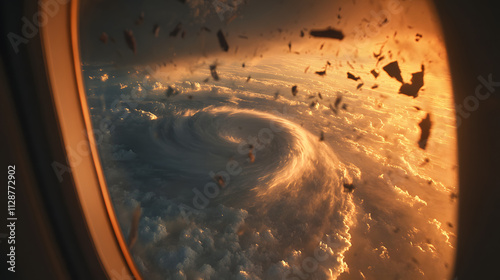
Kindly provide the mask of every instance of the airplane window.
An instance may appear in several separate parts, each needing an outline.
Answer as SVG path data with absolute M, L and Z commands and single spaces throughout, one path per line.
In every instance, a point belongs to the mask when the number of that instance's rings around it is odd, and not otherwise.
M 113 1 L 83 1 L 80 5 L 80 44 L 81 66 L 95 139 L 115 213 L 135 263 L 145 279 L 447 279 L 453 271 L 456 237 L 456 215 L 458 195 L 456 129 L 460 122 L 455 116 L 450 75 L 441 27 L 432 3 L 425 1 L 382 0 L 374 1 L 282 1 L 244 0 Z

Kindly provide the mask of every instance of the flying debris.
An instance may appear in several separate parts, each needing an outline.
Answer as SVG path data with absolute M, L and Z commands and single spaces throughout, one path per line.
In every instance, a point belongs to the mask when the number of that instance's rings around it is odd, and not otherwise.
M 308 73 L 307 72 L 310 68 L 310 66 L 307 66 L 305 69 L 304 73 Z
M 294 85 L 291 90 L 292 91 L 292 95 L 295 96 L 296 96 L 298 92 L 298 88 L 297 85 Z
M 403 79 L 401 75 L 401 71 L 399 67 L 399 65 L 397 61 L 394 61 L 390 63 L 383 67 L 383 69 L 390 77 L 394 78 L 400 82 L 403 83 Z
M 215 81 L 219 81 L 219 77 L 216 71 L 216 66 L 217 68 L 216 64 L 212 64 L 214 65 L 210 65 L 209 67 L 211 74 L 211 75 Z
M 301 30 L 300 33 L 300 37 L 304 37 L 304 35 L 305 35 L 303 30 Z
M 334 29 L 330 27 L 329 28 L 322 30 L 312 30 L 310 31 L 310 35 L 314 37 L 325 38 L 335 39 L 342 40 L 344 37 L 344 33 L 343 35 L 342 31 Z
M 276 101 L 278 99 L 280 94 L 278 90 L 277 93 L 276 91 L 274 95 L 275 99 Z
M 244 64 L 246 63 L 242 63 L 242 68 L 245 68 L 246 65 Z
M 422 65 L 421 68 L 421 72 L 417 72 L 412 74 L 411 84 L 405 83 L 402 85 L 399 91 L 400 94 L 405 94 L 403 95 L 411 96 L 415 98 L 418 97 L 418 93 L 424 84 L 424 79 L 423 81 L 424 73 L 424 65 Z
M 320 132 L 320 136 L 319 141 L 321 141 L 319 142 L 324 141 L 325 137 L 324 136 L 324 132 L 322 131 Z
M 318 93 L 318 97 L 321 99 L 323 99 L 322 94 L 320 93 Z
M 170 32 L 169 36 L 172 37 L 176 37 L 179 33 L 180 32 L 182 27 L 182 23 L 178 23 L 174 29 Z
M 229 46 L 223 33 L 222 30 L 219 30 L 217 33 L 218 40 L 221 48 L 226 52 L 228 52 L 229 48 Z
M 193 98 L 193 96 L 191 95 L 189 95 L 186 97 L 190 100 L 194 99 Z
M 353 81 L 357 81 L 361 78 L 358 76 L 357 77 L 352 74 L 353 73 L 347 72 L 347 78 L 350 79 L 355 80 Z
M 125 40 L 127 44 L 127 45 L 134 53 L 135 55 L 137 52 L 136 45 L 136 41 L 134 36 L 132 30 L 125 30 L 124 33 Z
M 326 70 L 322 70 L 324 71 L 317 71 L 314 73 L 320 76 L 325 76 L 326 74 Z
M 338 113 L 337 109 L 335 109 L 330 103 L 329 108 L 333 111 L 331 112 L 335 113 L 336 116 Z
M 221 188 L 224 188 L 225 186 L 225 182 L 224 178 L 220 175 L 215 175 L 213 179 L 214 179 Z
M 312 96 L 308 96 L 308 99 L 312 99 L 316 97 L 315 95 L 310 95 Z
M 312 101 L 312 103 L 310 105 L 311 108 L 313 108 L 319 103 L 316 101 Z
M 345 104 L 343 104 L 341 109 L 343 110 L 347 110 L 348 105 L 344 103 Z
M 324 47 L 324 43 L 322 44 L 321 45 L 319 49 L 320 50 L 322 50 Z
M 362 89 L 361 88 L 364 84 L 365 83 L 359 83 L 356 88 L 358 90 Z
M 158 37 L 159 36 L 160 26 L 157 24 L 155 24 L 153 28 L 153 33 L 155 37 Z
M 253 145 L 250 144 L 249 147 L 249 151 L 248 155 L 250 163 L 254 163 L 255 161 L 255 157 L 253 153 L 253 147 L 254 149 Z
M 424 36 L 421 34 L 417 33 L 416 36 L 415 41 L 417 42 L 421 41 L 419 40 Z
M 336 99 L 334 105 L 337 110 L 338 108 L 338 107 L 342 101 L 342 97 L 340 94 Z
M 141 25 L 144 21 L 144 13 L 143 11 L 139 17 L 135 22 L 136 25 Z
M 372 69 L 370 73 L 374 76 L 375 79 L 378 78 L 379 74 L 379 72 L 378 72 L 374 69 Z
M 371 89 L 375 89 L 379 87 L 378 84 L 374 84 L 371 88 Z
M 353 184 L 349 184 L 345 183 L 343 184 L 344 190 L 345 192 L 352 193 L 354 191 L 355 187 Z
M 165 93 L 167 97 L 168 98 L 172 96 L 175 96 L 179 94 L 179 91 L 175 90 L 170 86 L 169 86 L 165 92 Z
M 289 50 L 289 52 L 291 52 L 292 46 L 291 40 L 288 44 Z
M 106 32 L 102 32 L 102 33 L 99 38 L 99 40 L 105 44 L 107 43 L 109 37 L 107 33 Z
M 127 244 L 129 249 L 132 248 L 137 240 L 138 234 L 139 223 L 142 211 L 142 210 L 139 204 L 135 209 L 132 216 L 131 226 L 130 227 L 128 244 Z
M 209 32 L 210 34 L 211 30 L 212 29 L 207 28 L 209 27 L 204 26 L 200 29 L 203 31 Z
M 413 107 L 418 111 L 422 110 L 420 107 L 416 106 Z
M 421 130 L 421 134 L 418 144 L 420 148 L 425 150 L 427 146 L 427 143 L 430 135 L 431 125 L 432 127 L 431 117 L 429 113 L 428 113 L 425 119 L 422 120 L 419 124 L 419 126 Z
M 251 77 L 252 76 L 248 76 L 247 80 L 245 81 L 248 83 L 250 81 Z

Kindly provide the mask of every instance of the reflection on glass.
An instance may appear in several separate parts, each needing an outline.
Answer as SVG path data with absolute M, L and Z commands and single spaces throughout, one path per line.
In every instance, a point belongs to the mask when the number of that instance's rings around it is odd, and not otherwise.
M 116 1 L 82 1 L 80 22 L 82 67 L 94 130 L 107 183 L 122 230 L 130 245 L 130 251 L 145 279 L 446 279 L 453 269 L 457 188 L 455 120 L 448 64 L 439 23 L 432 6 L 425 1 L 268 1 L 260 0 Z M 140 215 L 137 228 L 132 222 Z

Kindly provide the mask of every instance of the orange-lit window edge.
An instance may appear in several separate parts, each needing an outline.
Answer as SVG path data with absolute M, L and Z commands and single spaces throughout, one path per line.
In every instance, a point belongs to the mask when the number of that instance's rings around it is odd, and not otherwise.
M 76 189 L 89 233 L 93 240 L 95 249 L 100 259 L 101 264 L 108 275 L 108 278 L 132 279 L 142 279 L 129 252 L 124 238 L 114 212 L 105 181 L 98 155 L 90 119 L 80 67 L 79 36 L 78 32 L 79 16 L 78 11 L 79 1 L 72 1 L 67 4 L 61 5 L 60 10 L 41 27 L 40 32 L 48 79 L 56 109 L 56 113 L 60 122 L 60 129 L 65 147 L 69 155 L 75 157 L 68 160 Z M 43 3 L 51 0 L 42 0 L 41 7 Z

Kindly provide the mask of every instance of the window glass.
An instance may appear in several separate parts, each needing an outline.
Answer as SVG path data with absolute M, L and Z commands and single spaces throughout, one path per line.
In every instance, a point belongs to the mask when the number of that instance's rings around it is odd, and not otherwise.
M 451 275 L 455 250 L 457 187 L 456 122 L 448 63 L 439 21 L 432 5 L 425 1 L 338 1 L 200 0 L 94 1 L 80 3 L 80 51 L 87 98 L 100 158 L 116 215 L 135 262 L 145 279 L 444 279 Z

